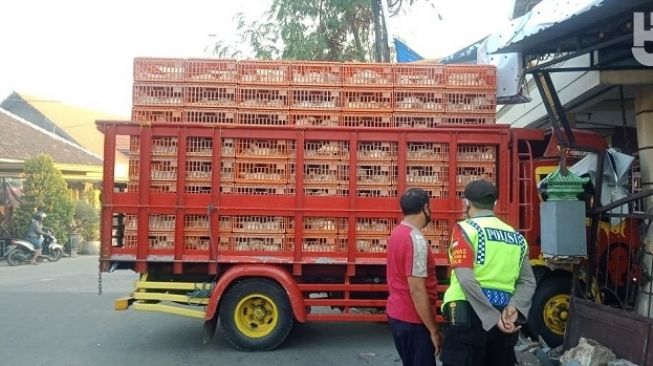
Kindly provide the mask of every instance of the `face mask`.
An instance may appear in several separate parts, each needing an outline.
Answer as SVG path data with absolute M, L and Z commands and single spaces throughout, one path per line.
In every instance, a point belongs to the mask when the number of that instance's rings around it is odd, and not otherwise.
M 423 213 L 425 217 L 425 223 L 422 228 L 423 228 L 429 225 L 431 221 L 431 214 L 429 211 L 431 210 L 427 210 L 425 207 L 423 210 Z

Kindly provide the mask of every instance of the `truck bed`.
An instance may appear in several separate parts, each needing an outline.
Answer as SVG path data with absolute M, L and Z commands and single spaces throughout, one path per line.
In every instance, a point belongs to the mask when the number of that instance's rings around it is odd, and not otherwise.
M 466 183 L 475 179 L 489 179 L 496 183 L 500 191 L 497 214 L 505 216 L 509 210 L 509 134 L 507 125 L 468 126 L 454 125 L 427 129 L 409 128 L 400 129 L 281 126 L 206 126 L 186 123 L 142 125 L 130 122 L 100 121 L 97 126 L 105 135 L 104 181 L 102 202 L 101 261 L 106 271 L 113 262 L 143 273 L 156 264 L 175 273 L 187 272 L 216 273 L 218 263 L 283 263 L 296 266 L 311 264 L 379 265 L 385 263 L 386 239 L 401 217 L 397 199 L 406 188 L 419 187 L 430 192 L 433 221 L 424 231 L 439 265 L 446 265 L 446 252 L 449 230 L 462 215 L 460 196 Z M 114 185 L 115 140 L 129 138 L 129 181 L 126 186 Z

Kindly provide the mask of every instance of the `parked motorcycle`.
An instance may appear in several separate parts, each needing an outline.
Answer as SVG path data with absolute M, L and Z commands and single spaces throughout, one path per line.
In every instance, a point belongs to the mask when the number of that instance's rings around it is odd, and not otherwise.
M 0 260 L 4 260 L 8 256 L 9 252 L 12 247 L 12 241 L 10 237 L 2 236 L 0 236 Z
M 30 262 L 35 253 L 35 249 L 33 244 L 27 240 L 13 239 L 10 246 L 7 261 L 9 265 L 14 266 Z M 57 241 L 51 231 L 44 231 L 44 237 L 42 255 L 36 260 L 39 261 L 45 259 L 50 262 L 55 262 L 62 258 L 63 254 L 63 246 L 57 243 Z

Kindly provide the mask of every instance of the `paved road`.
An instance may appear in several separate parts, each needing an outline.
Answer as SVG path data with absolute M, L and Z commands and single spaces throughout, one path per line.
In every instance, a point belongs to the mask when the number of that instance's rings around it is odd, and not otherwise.
M 202 345 L 202 320 L 162 314 L 131 311 L 117 312 L 112 309 L 114 299 L 127 294 L 136 277 L 133 273 L 124 271 L 103 275 L 104 296 L 97 296 L 97 257 L 65 258 L 56 263 L 10 267 L 3 260 L 0 265 L 0 366 L 63 366 L 122 365 L 155 366 L 236 365 L 240 366 L 269 365 L 396 365 L 401 365 L 385 324 L 306 324 L 298 326 L 278 351 L 263 353 L 241 353 L 230 348 L 219 334 L 207 345 Z

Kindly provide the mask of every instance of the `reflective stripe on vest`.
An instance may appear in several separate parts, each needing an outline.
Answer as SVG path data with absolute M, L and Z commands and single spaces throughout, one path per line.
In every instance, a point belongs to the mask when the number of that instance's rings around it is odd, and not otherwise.
M 495 217 L 481 217 L 459 222 L 460 227 L 470 242 L 475 253 L 474 274 L 488 300 L 495 306 L 506 306 L 515 289 L 516 282 L 519 277 L 521 266 L 527 252 L 527 244 L 523 236 L 517 232 L 510 226 Z M 444 303 L 467 299 L 454 273 L 452 272 L 450 285 L 444 295 Z

